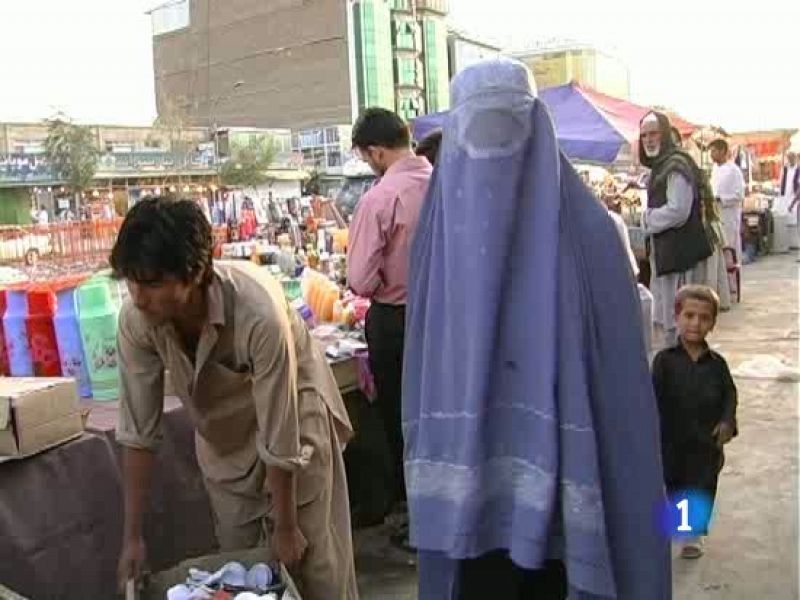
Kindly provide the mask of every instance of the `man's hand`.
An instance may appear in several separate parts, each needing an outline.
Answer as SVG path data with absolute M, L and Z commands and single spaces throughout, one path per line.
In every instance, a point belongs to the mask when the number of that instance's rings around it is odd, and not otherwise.
M 118 566 L 118 582 L 120 592 L 124 592 L 126 584 L 130 579 L 136 580 L 140 578 L 144 564 L 145 558 L 145 544 L 141 536 L 127 539 L 123 543 L 123 547 Z
M 734 433 L 734 427 L 729 423 L 723 421 L 716 426 L 712 433 L 712 435 L 716 438 L 718 447 L 721 448 L 732 440 Z
M 307 541 L 303 534 L 297 526 L 282 527 L 278 526 L 274 530 L 272 538 L 272 547 L 278 559 L 288 568 L 293 568 L 301 561 L 307 549 L 308 545 Z

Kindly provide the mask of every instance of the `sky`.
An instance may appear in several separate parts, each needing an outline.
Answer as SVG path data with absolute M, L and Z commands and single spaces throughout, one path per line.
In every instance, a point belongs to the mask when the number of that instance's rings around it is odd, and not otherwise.
M 718 125 L 732 131 L 786 127 L 800 128 L 800 77 L 797 70 L 800 56 L 800 1 L 763 0 L 738 7 L 730 0 L 672 0 L 668 4 L 638 0 L 450 0 L 452 24 L 473 34 L 493 40 L 506 47 L 521 48 L 541 40 L 562 39 L 594 44 L 619 56 L 630 67 L 632 100 L 643 104 L 667 106 L 695 123 Z M 61 111 L 82 122 L 132 124 L 149 124 L 155 116 L 150 21 L 144 11 L 161 2 L 154 0 L 0 0 L 0 56 L 4 57 L 0 78 L 0 121 L 29 121 L 42 119 Z

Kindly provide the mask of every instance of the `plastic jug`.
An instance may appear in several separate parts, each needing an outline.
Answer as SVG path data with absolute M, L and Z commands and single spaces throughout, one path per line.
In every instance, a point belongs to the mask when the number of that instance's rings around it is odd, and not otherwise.
M 78 288 L 78 300 L 80 328 L 86 363 L 92 390 L 93 400 L 115 400 L 118 396 L 119 379 L 118 374 L 118 362 L 116 342 L 118 311 L 118 306 L 113 302 L 107 281 L 91 280 Z
M 119 308 L 121 308 L 123 302 L 127 295 L 127 288 L 118 281 L 112 278 L 110 268 L 97 273 L 90 278 L 87 284 L 96 283 L 103 284 L 108 287 L 113 303 Z
M 26 320 L 27 314 L 27 293 L 23 290 L 8 290 L 6 294 L 6 301 L 7 305 L 3 321 L 6 345 L 9 359 L 9 370 L 11 375 L 15 377 L 30 377 L 34 375 L 33 362 L 27 332 Z
M 55 315 L 56 305 L 56 296 L 51 290 L 30 290 L 28 294 L 28 315 L 26 320 L 27 332 L 33 363 L 34 375 L 40 377 L 60 377 L 62 372 L 53 320 Z
M 61 289 L 57 294 L 57 305 L 54 325 L 61 363 L 62 376 L 74 378 L 77 382 L 81 397 L 86 398 L 93 396 L 84 353 L 76 301 L 76 287 Z
M 6 290 L 0 290 L 0 376 L 6 376 L 10 375 L 8 355 L 6 347 L 3 323 L 3 319 L 6 309 Z

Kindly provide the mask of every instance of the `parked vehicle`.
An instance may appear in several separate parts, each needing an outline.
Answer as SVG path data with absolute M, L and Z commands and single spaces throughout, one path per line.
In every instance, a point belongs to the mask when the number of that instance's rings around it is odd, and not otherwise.
M 18 226 L 0 226 L 0 262 L 6 264 L 23 262 L 28 265 L 32 265 L 42 257 L 49 256 L 52 252 L 51 237 L 47 226 L 22 227 Z

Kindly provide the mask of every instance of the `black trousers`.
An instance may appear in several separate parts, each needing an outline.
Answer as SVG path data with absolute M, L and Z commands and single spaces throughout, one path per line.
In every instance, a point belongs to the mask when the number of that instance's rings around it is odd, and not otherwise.
M 717 494 L 719 475 L 724 465 L 724 453 L 711 442 L 702 444 L 698 443 L 678 445 L 663 450 L 665 485 L 669 498 L 675 500 L 687 491 L 703 492 L 710 504 L 707 508 L 708 512 L 700 522 L 696 531 L 698 535 L 707 535 L 711 515 Z
M 374 378 L 377 394 L 376 402 L 381 415 L 393 466 L 394 483 L 394 497 L 396 501 L 404 501 L 406 497 L 403 467 L 403 443 L 401 417 L 403 356 L 405 324 L 405 306 L 394 306 L 373 302 L 366 316 L 366 336 L 369 352 L 370 367 Z
M 487 599 L 520 600 L 564 600 L 567 596 L 567 581 L 565 567 L 561 561 L 547 561 L 541 570 L 526 570 L 515 565 L 505 551 L 497 551 L 485 555 L 479 558 L 460 562 L 458 581 L 458 600 L 483 600 Z

